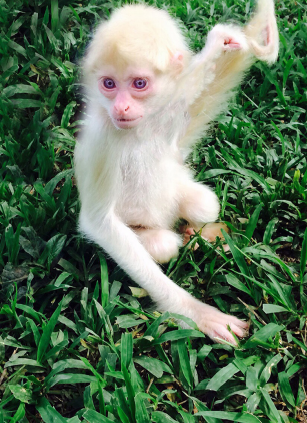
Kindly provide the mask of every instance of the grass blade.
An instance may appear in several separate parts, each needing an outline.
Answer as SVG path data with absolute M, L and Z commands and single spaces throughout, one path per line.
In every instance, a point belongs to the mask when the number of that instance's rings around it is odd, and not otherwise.
M 58 4 L 58 0 L 51 0 L 51 29 L 54 34 L 55 34 L 58 28 L 59 24 L 59 15 Z
M 289 382 L 289 378 L 286 372 L 282 372 L 278 373 L 278 384 L 279 390 L 284 401 L 290 405 L 290 406 L 295 407 L 295 399 Z
M 301 256 L 300 267 L 300 279 L 302 283 L 303 281 L 304 275 L 306 271 L 307 259 L 307 227 L 304 234 L 304 236 L 302 246 Z
M 244 413 L 227 412 L 219 411 L 203 411 L 196 413 L 195 416 L 201 416 L 205 418 L 207 417 L 218 418 L 223 420 L 227 420 L 235 422 L 244 423 L 260 423 L 261 421 L 256 417 L 250 414 Z
M 135 403 L 134 401 L 135 393 L 132 386 L 131 379 L 129 375 L 128 371 L 124 364 L 122 364 L 122 371 L 124 378 L 127 392 L 130 410 L 132 419 L 133 419 L 133 422 L 135 422 Z
M 260 213 L 262 209 L 262 204 L 259 204 L 256 208 L 254 212 L 250 218 L 246 228 L 245 234 L 249 241 L 252 237 L 255 229 L 257 225 Z
M 234 364 L 230 363 L 225 367 L 218 371 L 212 378 L 208 384 L 206 389 L 216 391 L 234 375 L 239 372 L 239 370 Z
M 45 423 L 66 423 L 66 419 L 57 411 L 53 408 L 47 400 L 46 398 L 41 398 L 37 406 L 36 407 L 39 412 L 41 417 Z
M 47 349 L 49 345 L 52 333 L 60 315 L 62 306 L 62 300 L 59 305 L 51 317 L 49 321 L 45 327 L 44 327 L 42 335 L 38 346 L 37 353 L 37 361 L 41 364 L 44 360 L 44 356 Z
M 84 419 L 89 423 L 114 423 L 114 420 L 112 420 L 93 410 L 87 410 L 83 415 Z M 49 423 L 48 421 L 47 423 Z
M 228 244 L 234 259 L 240 270 L 243 275 L 248 276 L 249 276 L 249 272 L 244 256 L 235 244 L 231 237 L 222 229 L 221 230 L 221 231 L 224 237 L 227 244 Z
M 268 405 L 272 415 L 272 423 L 274 422 L 279 423 L 283 423 L 280 415 L 273 402 L 268 393 L 265 389 L 261 388 L 260 389 L 261 393 L 265 400 Z
M 140 393 L 138 394 L 137 394 L 135 398 L 136 416 L 136 423 L 150 423 L 151 421 L 147 410 L 145 406 L 144 401 L 146 401 L 146 398 L 144 398 L 144 394 Z
M 108 273 L 108 269 L 105 257 L 103 255 L 99 254 L 100 265 L 101 279 L 101 304 L 103 308 L 105 308 L 109 301 L 109 284 Z
M 121 364 L 123 365 L 128 369 L 132 359 L 133 351 L 133 341 L 132 334 L 130 333 L 123 333 L 121 339 Z

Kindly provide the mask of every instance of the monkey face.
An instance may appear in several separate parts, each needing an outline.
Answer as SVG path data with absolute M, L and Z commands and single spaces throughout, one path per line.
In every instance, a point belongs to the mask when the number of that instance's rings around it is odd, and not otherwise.
M 98 79 L 98 88 L 101 95 L 101 103 L 106 108 L 114 126 L 119 129 L 129 129 L 137 126 L 147 116 L 152 113 L 152 104 L 150 107 L 151 100 L 156 91 L 157 83 L 157 79 L 154 73 L 148 69 L 132 67 L 119 71 L 110 66 L 104 69 Z

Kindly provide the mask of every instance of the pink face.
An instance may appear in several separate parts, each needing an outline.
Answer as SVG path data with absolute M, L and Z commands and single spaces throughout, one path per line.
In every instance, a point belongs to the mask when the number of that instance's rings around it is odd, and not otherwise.
M 121 75 L 108 69 L 107 72 L 103 76 L 99 78 L 98 83 L 99 90 L 104 97 L 109 100 L 109 113 L 115 127 L 122 129 L 128 129 L 137 126 L 143 118 L 145 109 L 144 102 L 154 91 L 154 75 L 150 72 L 146 72 L 139 70 L 134 70 L 126 71 L 124 75 Z

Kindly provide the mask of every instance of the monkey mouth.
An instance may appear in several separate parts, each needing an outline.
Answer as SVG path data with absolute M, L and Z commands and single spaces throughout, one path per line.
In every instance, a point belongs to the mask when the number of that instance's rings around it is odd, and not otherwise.
M 114 118 L 113 123 L 114 121 L 115 126 L 121 129 L 131 128 L 137 125 L 141 119 L 142 117 L 143 116 L 138 116 L 140 117 L 130 119 L 122 118 Z

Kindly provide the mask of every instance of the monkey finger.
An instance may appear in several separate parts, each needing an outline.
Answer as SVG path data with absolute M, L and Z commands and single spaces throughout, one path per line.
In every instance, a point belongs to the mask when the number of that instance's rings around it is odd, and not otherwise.
M 242 48 L 240 43 L 235 41 L 235 40 L 229 37 L 226 37 L 224 40 L 224 51 L 231 50 L 240 50 Z
M 212 316 L 211 323 L 212 325 L 216 324 L 217 325 L 222 325 L 222 326 L 227 328 L 228 326 L 237 334 L 236 330 L 241 331 L 243 333 L 247 330 L 249 326 L 247 322 L 239 320 L 240 319 L 234 318 L 236 319 L 232 319 L 230 318 L 234 316 L 227 315 L 223 313 L 219 313 L 222 315 L 220 316 Z
M 220 329 L 212 339 L 216 342 L 219 343 L 223 343 L 223 339 L 224 340 L 231 343 L 232 345 L 237 346 L 238 344 L 236 340 L 232 334 L 224 327 Z
M 221 312 L 220 313 L 218 309 L 217 312 L 221 315 L 220 317 L 225 321 L 226 319 L 228 323 L 226 324 L 230 324 L 232 323 L 240 327 L 245 328 L 249 326 L 249 323 L 243 320 L 241 320 L 236 317 L 231 315 L 227 315 Z
M 217 338 L 224 339 L 231 343 L 237 346 L 237 342 L 231 332 L 232 331 L 237 337 L 242 338 L 246 336 L 247 335 L 247 331 L 241 329 L 235 325 L 231 324 L 230 327 L 231 331 L 229 331 L 229 329 L 222 325 L 219 325 L 218 329 L 215 329 L 215 335 L 216 335 L 213 339 L 217 342 L 223 342 L 215 338 Z
M 235 346 L 237 346 L 237 342 L 232 334 L 226 327 L 221 324 L 219 324 L 212 327 L 206 328 L 206 329 L 202 331 L 213 340 L 218 343 L 223 343 L 223 340 L 229 342 Z
M 248 331 L 247 329 L 241 328 L 235 325 L 235 324 L 231 324 L 229 325 L 231 329 L 235 334 L 236 335 L 241 338 L 245 337 L 247 335 Z

